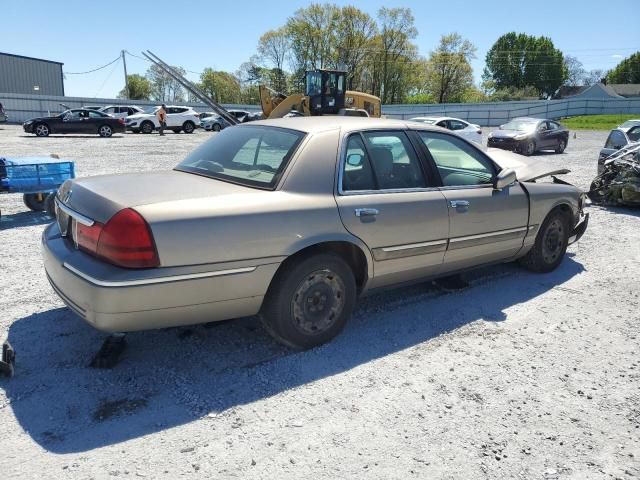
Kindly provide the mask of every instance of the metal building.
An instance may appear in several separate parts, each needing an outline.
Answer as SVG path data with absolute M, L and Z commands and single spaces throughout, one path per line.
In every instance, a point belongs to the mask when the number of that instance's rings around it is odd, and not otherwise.
M 63 63 L 0 52 L 0 93 L 64 96 L 64 88 L 62 67 Z

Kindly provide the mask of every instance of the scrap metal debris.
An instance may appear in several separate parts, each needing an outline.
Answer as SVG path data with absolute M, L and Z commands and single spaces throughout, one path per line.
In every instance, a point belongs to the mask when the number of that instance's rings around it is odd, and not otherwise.
M 9 377 L 13 377 L 15 370 L 15 359 L 16 355 L 14 350 L 8 341 L 5 341 L 2 346 L 2 355 L 0 361 L 0 374 Z
M 592 181 L 588 195 L 593 203 L 612 206 L 640 206 L 640 142 L 635 142 L 609 156 L 605 161 L 603 172 Z

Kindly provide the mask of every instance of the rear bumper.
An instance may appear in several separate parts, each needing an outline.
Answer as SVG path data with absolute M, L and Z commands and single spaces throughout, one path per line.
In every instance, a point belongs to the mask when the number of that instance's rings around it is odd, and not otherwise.
M 189 271 L 188 267 L 141 270 L 129 270 L 111 266 L 78 251 L 66 240 L 61 237 L 55 223 L 45 229 L 42 238 L 42 249 L 47 277 L 54 290 L 70 309 L 97 329 L 109 332 L 123 332 L 161 328 L 208 322 L 253 315 L 259 312 L 265 294 L 279 264 L 268 264 L 231 268 L 227 265 L 209 266 L 208 271 Z
M 574 228 L 570 235 L 568 243 L 570 245 L 580 240 L 586 231 L 588 225 L 589 219 L 589 213 L 586 213 L 578 222 L 578 223 Z

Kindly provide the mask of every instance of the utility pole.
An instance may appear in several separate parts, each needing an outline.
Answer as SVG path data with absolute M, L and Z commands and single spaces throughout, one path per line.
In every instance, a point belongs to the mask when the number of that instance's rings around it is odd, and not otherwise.
M 126 63 L 125 50 L 122 50 L 121 53 L 124 69 L 125 82 L 125 86 L 126 98 L 129 99 L 130 95 L 128 83 L 128 79 Z

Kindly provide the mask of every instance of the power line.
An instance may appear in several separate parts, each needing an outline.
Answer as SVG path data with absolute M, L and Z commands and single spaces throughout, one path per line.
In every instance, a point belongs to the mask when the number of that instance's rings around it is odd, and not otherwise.
M 67 75 L 81 75 L 95 72 L 105 68 L 120 60 L 121 56 L 119 56 L 115 58 L 115 59 L 108 63 L 102 66 L 83 72 L 63 72 Z

